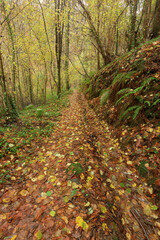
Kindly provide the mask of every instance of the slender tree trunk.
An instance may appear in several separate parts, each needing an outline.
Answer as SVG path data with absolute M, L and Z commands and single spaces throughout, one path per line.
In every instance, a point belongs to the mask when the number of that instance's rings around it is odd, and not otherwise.
M 55 0 L 55 4 L 56 20 L 55 32 L 56 38 L 55 48 L 56 52 L 57 66 L 57 75 L 58 79 L 57 90 L 57 95 L 60 96 L 61 90 L 61 62 L 62 50 L 63 32 L 64 26 L 64 22 L 61 21 L 60 16 L 63 12 L 64 11 L 64 7 L 65 1 L 63 0 Z
M 92 35 L 92 36 L 96 42 L 97 46 L 98 49 L 102 56 L 104 61 L 104 65 L 107 65 L 110 61 L 111 63 L 111 57 L 108 51 L 105 50 L 103 45 L 100 39 L 100 36 L 98 34 L 93 22 L 89 12 L 86 8 L 82 0 L 77 0 L 79 4 L 82 8 L 84 11 L 89 24 Z
M 138 0 L 132 0 L 131 3 L 130 7 L 131 17 L 131 21 L 130 32 L 130 36 L 128 50 L 130 50 L 136 46 L 136 26 L 137 12 L 137 8 Z
M 24 107 L 24 103 L 22 91 L 21 86 L 20 76 L 19 69 L 19 61 L 18 56 L 16 53 L 17 63 L 17 72 L 18 84 L 18 88 L 20 96 L 21 106 Z
M 98 0 L 97 7 L 97 16 L 98 14 L 97 19 L 97 34 L 100 35 L 100 1 Z M 100 70 L 100 53 L 98 49 L 97 52 L 97 70 Z
M 5 77 L 3 65 L 2 55 L 1 48 L 1 41 L 0 44 L 0 83 L 2 87 L 2 90 L 3 94 L 7 94 L 7 90 L 6 85 Z
M 43 21 L 44 28 L 47 41 L 50 53 L 50 70 L 52 78 L 57 88 L 57 82 L 56 82 L 52 67 L 54 66 L 52 66 L 53 64 L 53 55 L 50 42 L 48 34 L 46 22 L 44 14 L 44 11 L 41 3 L 40 0 L 38 0 L 41 10 Z M 52 87 L 51 90 L 52 92 Z
M 65 75 L 66 89 L 68 90 L 70 89 L 69 78 L 69 50 L 70 38 L 69 40 L 70 36 L 70 8 L 69 8 L 67 16 L 67 20 L 65 32 Z M 69 5 L 68 7 L 70 7 Z
M 12 29 L 9 17 L 6 13 L 5 4 L 3 0 L 3 11 L 5 15 L 5 19 L 7 24 L 8 33 L 11 41 L 12 49 L 12 80 L 13 88 L 12 86 L 14 96 L 15 96 L 16 86 L 16 66 L 15 62 L 16 58 L 15 50 L 14 37 L 13 29 Z
M 41 45 L 40 39 L 38 37 L 35 33 L 34 31 L 34 34 L 38 42 L 40 51 L 41 52 L 44 64 L 45 73 L 44 84 L 44 98 L 43 101 L 45 105 L 46 102 L 47 89 L 48 77 L 48 73 L 47 64 L 45 56 L 43 49 Z
M 31 69 L 29 66 L 28 71 L 28 76 L 29 90 L 30 98 L 30 102 L 33 103 L 33 91 L 32 80 L 31 73 Z

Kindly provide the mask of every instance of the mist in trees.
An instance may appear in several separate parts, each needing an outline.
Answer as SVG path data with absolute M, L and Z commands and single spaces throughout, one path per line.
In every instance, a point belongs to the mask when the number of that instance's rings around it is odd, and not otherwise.
M 1 111 L 5 113 L 7 117 L 11 116 L 14 120 L 18 115 L 18 111 L 27 105 L 32 104 L 46 103 L 47 94 L 56 92 L 57 96 L 60 97 L 62 91 L 73 86 L 78 86 L 79 81 L 83 78 L 90 78 L 94 73 L 105 65 L 111 62 L 116 56 L 134 48 L 148 39 L 158 37 L 160 30 L 159 20 L 160 14 L 160 0 L 117 0 L 111 1 L 97 0 L 93 1 L 89 0 L 84 1 L 80 0 L 73 1 L 69 0 L 0 0 L 0 103 Z

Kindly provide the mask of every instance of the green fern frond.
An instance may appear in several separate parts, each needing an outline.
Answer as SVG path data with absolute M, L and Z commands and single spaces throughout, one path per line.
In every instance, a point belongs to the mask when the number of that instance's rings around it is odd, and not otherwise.
M 141 86 L 143 86 L 144 87 L 152 81 L 157 80 L 155 77 L 151 77 L 146 79 L 142 82 Z
M 121 90 L 117 92 L 117 95 L 123 94 L 127 92 L 127 93 L 132 89 L 128 88 L 123 88 L 125 89 L 121 89 Z
M 128 93 L 124 95 L 119 99 L 118 99 L 115 104 L 117 107 L 117 104 L 123 100 L 125 98 L 132 94 L 134 94 L 141 91 L 143 88 L 143 86 L 141 86 Z
M 109 99 L 111 92 L 111 90 L 109 89 L 107 90 L 103 93 L 101 97 L 100 102 L 101 105 L 105 105 L 106 104 L 108 99 Z
M 122 120 L 122 119 L 126 114 L 127 116 L 127 113 L 134 110 L 135 109 L 139 108 L 139 105 L 135 105 L 137 106 L 132 106 L 128 108 L 125 112 L 122 112 L 124 113 L 120 115 L 120 120 Z
M 135 119 L 139 113 L 139 112 L 142 108 L 142 106 L 141 106 L 137 107 L 137 108 L 134 112 L 133 116 L 133 120 L 135 120 Z
M 136 71 L 130 71 L 132 72 L 125 73 L 121 73 L 117 75 L 114 79 L 112 83 L 112 86 L 116 84 L 116 83 L 120 84 L 124 81 L 131 79 Z

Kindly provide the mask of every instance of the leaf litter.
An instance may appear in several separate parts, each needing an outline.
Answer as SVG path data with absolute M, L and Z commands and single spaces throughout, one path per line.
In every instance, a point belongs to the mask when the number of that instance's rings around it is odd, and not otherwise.
M 0 239 L 14 239 L 18 240 L 25 239 L 51 239 L 55 240 L 62 239 L 103 239 L 110 240 L 115 239 L 126 240 L 141 240 L 143 239 L 158 240 L 160 236 L 160 218 L 157 204 L 153 195 L 152 188 L 148 186 L 144 179 L 139 178 L 136 171 L 128 157 L 121 149 L 117 140 L 110 134 L 110 130 L 106 123 L 98 119 L 93 111 L 88 105 L 86 100 L 83 95 L 75 91 L 70 98 L 70 106 L 64 109 L 59 123 L 52 135 L 44 140 L 44 145 L 32 155 L 32 163 L 24 168 L 18 169 L 17 172 L 21 178 L 21 182 L 13 181 L 9 184 L 2 184 L 1 187 L 0 207 L 1 211 L 0 216 Z M 137 140 L 137 145 L 141 144 Z

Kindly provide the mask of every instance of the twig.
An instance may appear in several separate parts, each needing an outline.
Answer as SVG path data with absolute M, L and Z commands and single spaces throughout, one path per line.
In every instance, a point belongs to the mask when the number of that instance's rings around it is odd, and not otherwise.
M 139 224 L 142 229 L 143 232 L 147 240 L 150 240 L 144 227 L 143 226 L 143 225 L 139 219 L 138 218 L 136 214 L 136 213 L 135 209 L 130 209 L 131 214 L 133 215 Z

